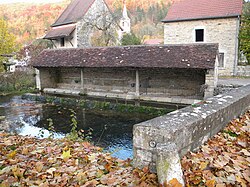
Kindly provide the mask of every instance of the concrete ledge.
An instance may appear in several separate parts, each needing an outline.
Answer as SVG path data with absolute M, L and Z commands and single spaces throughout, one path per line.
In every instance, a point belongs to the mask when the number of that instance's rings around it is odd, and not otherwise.
M 195 150 L 212 136 L 220 131 L 229 121 L 245 112 L 250 105 L 250 85 L 248 85 L 243 87 L 237 88 L 225 94 L 209 98 L 201 104 L 187 107 L 153 119 L 139 124 L 134 125 L 133 134 L 133 140 L 134 156 L 133 163 L 135 167 L 141 168 L 145 166 L 149 166 L 152 172 L 156 172 L 157 151 L 161 145 L 169 143 L 174 143 L 178 152 L 181 157 L 189 151 L 191 150 Z
M 45 93 L 52 94 L 65 95 L 69 95 L 78 96 L 82 94 L 85 94 L 89 96 L 101 97 L 115 99 L 134 100 L 149 101 L 160 102 L 169 103 L 188 104 L 192 104 L 200 102 L 201 100 L 189 98 L 181 97 L 168 97 L 160 96 L 144 95 L 136 96 L 135 93 L 131 92 L 123 93 L 116 91 L 118 92 L 104 92 L 101 90 L 90 91 L 86 93 L 83 93 L 81 89 L 53 88 L 44 88 L 43 91 Z

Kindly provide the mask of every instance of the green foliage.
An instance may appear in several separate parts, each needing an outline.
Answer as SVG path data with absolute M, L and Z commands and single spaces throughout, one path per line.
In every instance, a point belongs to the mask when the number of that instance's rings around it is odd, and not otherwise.
M 250 64 L 250 2 L 245 2 L 244 5 L 243 13 L 241 21 L 241 26 L 239 38 L 240 38 L 240 49 L 246 57 L 248 61 L 248 64 Z
M 92 137 L 93 128 L 89 128 L 86 132 L 83 130 L 82 129 L 78 131 L 77 129 L 78 125 L 76 114 L 76 112 L 72 109 L 70 109 L 71 115 L 70 114 L 71 120 L 71 125 L 70 123 L 71 129 L 70 133 L 68 133 L 66 137 L 71 140 L 76 141 L 91 141 Z
M 53 139 L 56 131 L 55 130 L 54 126 L 53 121 L 50 117 L 48 120 L 47 118 L 48 123 L 49 137 L 47 138 L 52 139 Z
M 8 54 L 12 53 L 17 50 L 17 47 L 15 43 L 15 36 L 9 32 L 8 26 L 6 21 L 2 18 L 0 18 L 0 55 L 4 54 Z M 8 60 L 4 57 L 0 56 L 0 72 L 2 72 L 4 71 L 3 62 L 7 61 Z
M 31 73 L 26 72 L 22 72 L 16 71 L 16 72 L 9 74 L 0 74 L 0 94 L 3 94 L 13 92 L 19 92 L 30 91 L 34 90 L 35 86 L 35 78 L 33 74 Z
M 139 45 L 141 44 L 141 40 L 133 33 L 129 34 L 125 34 L 122 39 L 121 41 L 121 45 Z

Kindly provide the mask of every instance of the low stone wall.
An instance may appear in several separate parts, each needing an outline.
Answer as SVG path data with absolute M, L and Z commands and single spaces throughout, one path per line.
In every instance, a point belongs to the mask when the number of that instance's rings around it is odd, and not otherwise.
M 250 65 L 246 66 L 237 66 L 236 75 L 237 76 L 249 76 L 250 78 Z
M 209 98 L 204 102 L 184 108 L 139 124 L 134 125 L 133 134 L 133 138 L 134 156 L 133 163 L 135 167 L 140 167 L 149 166 L 152 171 L 156 171 L 156 164 L 159 157 L 158 151 L 164 147 L 169 147 L 165 145 L 171 144 L 171 147 L 175 147 L 181 157 L 189 151 L 195 150 L 212 136 L 220 131 L 229 121 L 245 112 L 250 105 L 250 85 L 247 86 L 236 88 L 228 93 Z M 166 148 L 165 152 L 171 152 Z

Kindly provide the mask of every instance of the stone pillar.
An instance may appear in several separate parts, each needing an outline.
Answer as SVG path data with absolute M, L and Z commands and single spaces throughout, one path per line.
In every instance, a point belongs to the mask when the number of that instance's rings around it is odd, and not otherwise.
M 43 89 L 41 87 L 41 83 L 40 72 L 36 67 L 35 70 L 36 78 L 35 76 L 36 80 L 36 88 L 39 90 Z
M 212 97 L 214 92 L 214 90 L 217 86 L 218 78 L 218 57 L 217 55 L 214 67 L 214 69 L 207 70 L 205 77 L 205 83 L 206 87 L 204 93 L 204 99 L 209 98 L 207 97 Z
M 136 86 L 135 84 L 136 90 L 136 95 L 138 98 L 140 94 L 139 91 L 140 86 L 139 75 L 139 70 L 136 70 Z
M 157 152 L 156 167 L 158 178 L 159 184 L 163 186 L 165 182 L 167 184 L 171 183 L 171 181 L 176 180 L 180 183 L 180 185 L 184 186 L 183 174 L 181 166 L 180 159 L 177 149 L 176 144 L 174 143 L 167 143 L 158 147 L 157 148 Z

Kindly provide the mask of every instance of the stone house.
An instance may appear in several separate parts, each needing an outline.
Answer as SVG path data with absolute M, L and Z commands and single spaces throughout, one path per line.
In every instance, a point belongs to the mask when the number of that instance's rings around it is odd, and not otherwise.
M 123 30 L 116 21 L 105 1 L 106 0 L 73 0 L 54 23 L 51 25 L 51 29 L 43 38 L 52 41 L 54 48 L 58 48 L 65 47 L 69 48 L 76 47 L 90 47 L 95 39 L 98 39 L 98 30 L 102 35 L 100 35 L 99 38 L 104 38 L 104 35 L 109 36 L 105 38 L 105 43 L 112 44 L 117 44 L 118 40 L 118 33 Z
M 109 47 L 83 48 L 65 48 L 49 50 L 45 50 L 36 57 L 32 63 L 34 67 L 38 69 L 40 73 L 37 76 L 37 85 L 39 89 L 46 93 L 55 94 L 83 95 L 110 98 L 118 98 L 128 100 L 139 100 L 191 104 L 212 95 L 217 82 L 218 44 L 185 44 L 183 45 L 165 45 L 131 46 Z
M 237 66 L 238 62 L 238 38 L 240 22 L 240 18 L 242 10 L 242 0 L 183 0 L 173 3 L 171 6 L 166 17 L 162 22 L 164 23 L 164 44 L 176 44 L 199 43 L 219 43 L 219 75 L 236 75 Z

